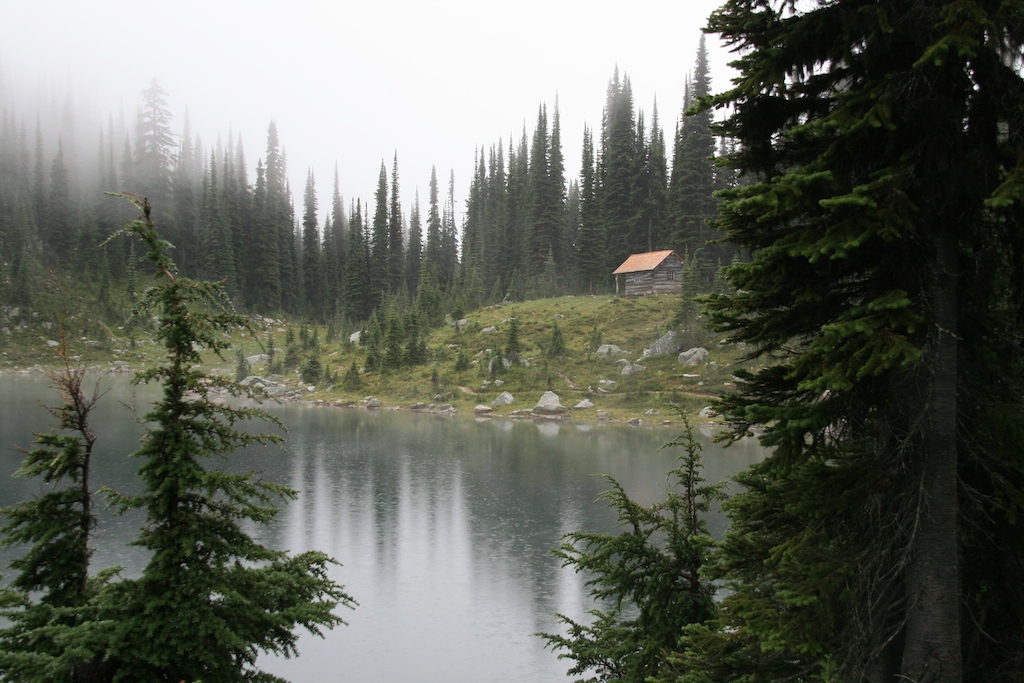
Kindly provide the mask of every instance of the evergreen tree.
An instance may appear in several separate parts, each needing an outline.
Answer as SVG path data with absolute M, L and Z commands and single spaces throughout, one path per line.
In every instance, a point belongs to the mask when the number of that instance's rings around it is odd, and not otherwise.
M 704 518 L 711 504 L 723 500 L 722 484 L 708 484 L 701 474 L 700 447 L 684 417 L 684 435 L 665 446 L 682 447 L 678 465 L 667 474 L 669 482 L 665 500 L 646 507 L 630 498 L 617 480 L 605 474 L 611 488 L 602 495 L 623 530 L 615 534 L 578 531 L 567 534 L 555 552 L 565 565 L 586 574 L 585 583 L 599 606 L 589 610 L 593 621 L 584 624 L 562 614 L 556 616 L 568 629 L 568 634 L 540 634 L 553 650 L 565 650 L 558 655 L 576 662 L 568 673 L 588 682 L 613 681 L 644 683 L 661 670 L 664 653 L 674 648 L 685 626 L 707 622 L 715 616 L 714 589 L 706 579 L 703 567 L 706 555 L 713 544 Z
M 55 263 L 61 261 L 68 263 L 78 243 L 78 217 L 73 210 L 72 195 L 70 184 L 69 171 L 64 159 L 63 143 L 59 139 L 57 153 L 51 165 L 50 183 L 46 201 L 46 209 L 42 217 L 43 222 L 41 234 L 47 260 Z
M 158 80 L 154 78 L 142 92 L 142 103 L 136 124 L 136 143 L 134 149 L 135 156 L 132 173 L 126 173 L 124 177 L 133 177 L 139 184 L 139 193 L 148 197 L 154 202 L 169 203 L 172 187 L 171 181 L 176 145 L 170 127 L 172 116 L 167 106 L 166 93 L 159 84 Z
M 740 375 L 738 390 L 718 407 L 740 433 L 764 424 L 764 444 L 775 449 L 751 482 L 757 506 L 736 509 L 738 529 L 758 527 L 760 539 L 739 537 L 726 562 L 744 565 L 721 637 L 736 645 L 751 637 L 754 651 L 785 661 L 790 652 L 812 656 L 811 667 L 793 666 L 786 675 L 809 680 L 829 661 L 843 680 L 954 682 L 1021 679 L 1024 632 L 1021 586 L 995 567 L 1019 566 L 1024 555 L 1021 543 L 992 544 L 1015 533 L 1024 475 L 1015 444 L 1020 428 L 1022 374 L 1018 344 L 1024 336 L 1018 293 L 1024 290 L 1021 166 L 1024 82 L 1010 57 L 1020 52 L 1019 16 L 998 2 L 836 3 L 771 7 L 733 0 L 713 14 L 708 25 L 741 55 L 737 87 L 702 104 L 733 108 L 722 130 L 738 142 L 731 162 L 755 182 L 725 192 L 720 221 L 729 239 L 751 253 L 751 262 L 733 265 L 727 273 L 734 294 L 711 299 L 711 314 L 719 329 L 773 363 Z M 796 609 L 822 605 L 822 629 L 812 632 L 789 619 Z M 744 676 L 766 679 L 761 659 Z
M 375 210 L 371 227 L 370 240 L 370 261 L 369 268 L 370 296 L 371 306 L 377 308 L 383 301 L 384 296 L 389 290 L 390 279 L 389 270 L 390 260 L 389 256 L 390 238 L 388 216 L 388 188 L 386 171 L 383 160 L 380 167 L 377 189 L 375 195 Z
M 388 252 L 387 266 L 389 289 L 393 292 L 400 292 L 405 281 L 405 257 L 403 239 L 403 217 L 400 203 L 397 154 L 394 156 L 388 217 Z
M 690 109 L 711 93 L 711 84 L 705 40 L 702 34 L 692 76 L 687 82 L 686 96 L 684 100 L 684 115 L 677 127 L 669 192 L 669 214 L 672 226 L 667 247 L 694 255 L 703 254 L 705 263 L 714 263 L 719 256 L 728 257 L 725 248 L 707 244 L 717 236 L 711 225 L 717 211 L 717 201 L 712 194 L 716 188 L 714 161 L 715 143 L 711 128 L 713 116 L 708 108 Z M 712 272 L 701 273 L 703 285 L 710 284 Z
M 417 190 L 412 210 L 410 214 L 408 248 L 406 252 L 405 275 L 406 287 L 412 297 L 416 297 L 422 265 L 423 252 L 422 227 L 420 212 L 419 195 Z
M 585 128 L 583 136 L 580 185 L 580 228 L 576 239 L 575 248 L 580 281 L 584 291 L 593 293 L 607 277 L 606 263 L 607 259 L 604 252 L 605 240 L 603 234 L 600 207 L 598 203 L 596 167 L 593 134 L 589 128 Z
M 36 435 L 36 448 L 28 452 L 15 477 L 36 477 L 50 489 L 36 498 L 15 504 L 0 511 L 5 519 L 0 544 L 26 546 L 27 550 L 9 564 L 16 574 L 0 595 L 1 613 L 8 623 L 0 632 L 0 670 L 8 681 L 92 680 L 87 675 L 101 676 L 103 651 L 97 651 L 82 627 L 94 613 L 87 605 L 111 575 L 108 571 L 96 577 L 90 575 L 91 535 L 96 524 L 90 476 L 93 450 L 97 438 L 91 424 L 91 414 L 102 394 L 97 384 L 89 394 L 85 387 L 85 368 L 71 366 L 64 344 L 58 349 L 64 367 L 50 375 L 63 403 L 48 409 L 57 421 L 56 429 Z
M 606 243 L 604 273 L 609 272 L 632 252 L 644 250 L 641 245 L 631 243 L 630 234 L 636 219 L 635 194 L 635 185 L 637 174 L 637 135 L 631 83 L 627 75 L 620 79 L 617 67 L 608 86 L 602 129 L 600 157 L 598 161 L 598 198 Z
M 352 213 L 347 237 L 346 256 L 343 285 L 343 308 L 346 318 L 355 321 L 362 321 L 367 319 L 372 308 L 370 289 L 370 267 L 368 249 L 361 207 L 358 199 Z
M 308 174 L 304 194 L 304 202 L 302 244 L 302 273 L 305 303 L 307 312 L 317 320 L 323 319 L 324 313 L 322 260 L 320 235 L 318 230 L 317 201 L 314 176 L 311 169 Z
M 432 167 L 429 188 L 429 204 L 426 228 L 426 239 L 424 256 L 426 263 L 433 267 L 435 272 L 439 272 L 442 260 L 441 251 L 441 216 L 439 204 L 439 192 L 436 171 L 436 167 Z
M 264 547 L 245 531 L 244 525 L 268 523 L 278 511 L 273 501 L 293 499 L 293 489 L 261 480 L 255 473 L 239 474 L 205 467 L 203 460 L 228 453 L 248 444 L 278 441 L 277 437 L 236 429 L 236 423 L 250 419 L 274 420 L 261 409 L 217 404 L 211 398 L 210 391 L 249 392 L 237 384 L 202 372 L 200 349 L 222 352 L 228 346 L 221 334 L 247 322 L 229 310 L 221 286 L 180 277 L 167 254 L 168 245 L 157 236 L 146 200 L 136 201 L 142 216 L 125 229 L 143 239 L 156 272 L 157 284 L 147 290 L 144 306 L 158 317 L 157 338 L 165 345 L 166 361 L 138 376 L 140 382 L 159 381 L 164 395 L 145 419 L 151 425 L 137 454 L 144 490 L 137 495 L 109 494 L 118 508 L 142 510 L 147 519 L 137 544 L 153 553 L 139 578 L 120 582 L 104 592 L 104 606 L 111 611 L 109 660 L 119 663 L 113 681 L 180 680 L 234 681 L 267 679 L 255 664 L 259 651 L 295 655 L 296 626 L 316 633 L 344 622 L 333 611 L 339 605 L 350 606 L 353 602 L 326 573 L 333 560 L 316 551 L 293 556 Z

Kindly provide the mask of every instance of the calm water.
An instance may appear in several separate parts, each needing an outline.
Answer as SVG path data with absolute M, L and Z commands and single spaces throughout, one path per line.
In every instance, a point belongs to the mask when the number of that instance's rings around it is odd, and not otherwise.
M 286 450 L 259 448 L 232 455 L 231 467 L 262 470 L 267 477 L 300 490 L 299 498 L 283 510 L 273 526 L 249 529 L 265 543 L 292 551 L 321 549 L 342 562 L 333 575 L 360 604 L 343 616 L 349 623 L 323 638 L 303 637 L 298 659 L 265 660 L 265 668 L 298 683 L 317 680 L 438 683 L 564 681 L 568 664 L 556 658 L 533 633 L 553 630 L 555 611 L 579 618 L 589 606 L 581 579 L 548 552 L 566 532 L 581 529 L 610 532 L 615 518 L 595 499 L 607 486 L 595 473 L 608 473 L 622 482 L 631 496 L 649 503 L 662 497 L 666 471 L 675 465 L 676 451 L 658 449 L 678 433 L 671 428 L 641 428 L 449 418 L 400 412 L 326 408 L 294 404 L 268 407 L 288 426 Z M 38 401 L 54 402 L 44 377 L 2 376 L 0 384 L 0 506 L 38 492 L 38 483 L 9 478 L 22 458 L 14 445 L 31 446 L 31 432 L 48 429 L 52 419 Z M 138 487 L 133 475 L 138 463 L 124 456 L 137 448 L 140 431 L 128 406 L 137 403 L 143 414 L 154 390 L 131 387 L 124 379 L 105 378 L 101 385 L 109 390 L 95 413 L 94 426 L 99 436 L 95 480 L 128 492 Z M 104 518 L 98 537 L 97 565 L 122 564 L 130 575 L 142 567 L 146 555 L 123 544 L 137 535 L 138 518 Z M 705 477 L 720 481 L 763 456 L 756 444 L 744 443 L 725 449 L 704 445 Z

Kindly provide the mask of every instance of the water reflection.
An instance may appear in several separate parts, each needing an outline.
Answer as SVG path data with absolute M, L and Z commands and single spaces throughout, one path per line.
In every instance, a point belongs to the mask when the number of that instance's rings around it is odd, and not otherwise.
M 662 498 L 666 471 L 675 464 L 676 452 L 658 449 L 677 434 L 673 429 L 456 418 L 383 411 L 347 410 L 287 405 L 269 407 L 287 424 L 287 452 L 274 447 L 254 447 L 232 457 L 231 466 L 260 472 L 268 479 L 289 484 L 301 492 L 271 526 L 249 529 L 263 542 L 295 552 L 319 548 L 344 563 L 332 573 L 359 602 L 358 610 L 343 615 L 350 622 L 322 639 L 302 638 L 299 659 L 265 661 L 266 668 L 291 680 L 456 682 L 463 681 L 564 681 L 566 667 L 531 633 L 555 628 L 551 615 L 556 611 L 580 618 L 587 607 L 581 577 L 562 569 L 550 551 L 565 533 L 577 529 L 612 530 L 613 516 L 595 499 L 608 486 L 593 473 L 608 473 L 620 481 L 631 496 L 647 503 Z M 133 487 L 136 464 L 123 456 L 136 448 L 140 430 L 118 401 L 132 394 L 121 382 L 96 427 L 102 438 L 102 476 L 121 487 Z M 48 427 L 48 417 L 33 398 L 46 388 L 46 381 L 4 377 L 0 383 L 0 443 L 29 445 L 32 431 Z M 723 479 L 761 456 L 754 444 L 739 444 L 727 450 L 705 445 L 706 478 Z M 139 521 L 120 519 L 103 521 L 104 562 L 116 559 L 136 571 L 146 558 L 124 551 L 123 543 L 135 536 Z M 31 492 L 27 481 L 0 481 L 0 504 L 8 504 Z M 8 450 L 2 462 L 6 475 L 16 467 L 20 454 Z

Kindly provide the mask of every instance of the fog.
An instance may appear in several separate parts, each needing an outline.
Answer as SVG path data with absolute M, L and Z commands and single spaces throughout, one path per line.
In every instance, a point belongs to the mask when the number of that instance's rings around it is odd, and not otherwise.
M 144 89 L 155 77 L 168 96 L 172 131 L 182 133 L 186 112 L 206 151 L 241 139 L 252 181 L 252 169 L 265 152 L 267 124 L 275 120 L 287 159 L 293 194 L 299 199 L 308 169 L 314 171 L 322 211 L 336 171 L 346 203 L 357 198 L 371 202 L 382 161 L 390 178 L 392 159 L 397 153 L 402 201 L 408 208 L 418 191 L 424 203 L 432 165 L 436 166 L 443 193 L 450 171 L 455 173 L 456 207 L 462 207 L 477 151 L 533 131 L 540 104 L 559 109 L 567 178 L 577 178 L 584 125 L 599 129 L 607 85 L 616 68 L 631 79 L 635 105 L 650 123 L 655 99 L 661 126 L 670 140 L 681 111 L 685 78 L 692 69 L 702 26 L 718 1 L 615 3 L 526 1 L 511 4 L 460 0 L 426 3 L 389 0 L 359 3 L 313 2 L 146 2 L 37 0 L 16 5 L 6 1 L 0 32 L 0 112 L 22 123 L 33 146 L 37 122 L 45 134 L 44 160 L 54 157 L 56 134 L 60 134 L 66 159 L 85 189 L 89 187 L 100 136 L 115 131 L 114 148 L 120 151 Z M 728 55 L 714 37 L 707 38 L 714 89 L 728 86 Z

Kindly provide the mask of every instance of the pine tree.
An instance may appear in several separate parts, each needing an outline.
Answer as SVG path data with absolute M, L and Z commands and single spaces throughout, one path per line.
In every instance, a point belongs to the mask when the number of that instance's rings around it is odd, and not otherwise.
M 744 433 L 755 424 L 766 426 L 763 442 L 775 450 L 751 482 L 758 506 L 737 511 L 739 529 L 757 526 L 767 547 L 753 548 L 741 537 L 726 561 L 747 567 L 721 636 L 729 641 L 753 638 L 755 652 L 813 654 L 812 664 L 830 661 L 844 680 L 911 680 L 935 683 L 1020 679 L 1024 632 L 1020 585 L 992 566 L 1020 566 L 1024 550 L 1016 541 L 997 550 L 990 540 L 1011 534 L 1023 509 L 1011 492 L 1024 488 L 1024 471 L 1012 445 L 1021 428 L 1006 416 L 1020 412 L 1024 376 L 1016 347 L 1024 332 L 1017 293 L 1024 291 L 1020 163 L 1024 81 L 1008 56 L 1020 52 L 1018 15 L 993 2 L 839 3 L 771 8 L 734 0 L 713 14 L 708 25 L 741 55 L 737 87 L 702 104 L 734 108 L 722 130 L 738 142 L 733 164 L 754 182 L 725 192 L 720 221 L 729 239 L 751 253 L 751 263 L 733 265 L 727 273 L 734 294 L 710 300 L 716 326 L 772 364 L 741 374 L 737 393 L 723 400 L 719 410 Z M 817 632 L 793 627 L 790 610 L 820 604 L 829 618 Z M 765 588 L 776 601 L 768 611 L 757 601 Z M 811 668 L 788 672 L 810 677 L 824 672 Z M 813 486 L 794 486 L 798 477 L 813 479 Z M 844 562 L 844 574 L 832 570 L 836 557 Z M 786 535 L 792 518 L 800 536 Z
M 165 346 L 166 361 L 138 375 L 141 382 L 159 381 L 164 395 L 145 419 L 151 425 L 136 456 L 142 463 L 139 474 L 145 488 L 137 495 L 109 494 L 118 508 L 142 510 L 147 520 L 137 544 L 153 553 L 139 578 L 120 582 L 104 592 L 106 608 L 113 610 L 109 660 L 119 663 L 114 681 L 163 680 L 243 681 L 267 677 L 255 665 L 259 651 L 295 655 L 296 628 L 300 626 L 316 633 L 344 622 L 333 611 L 338 606 L 352 606 L 352 601 L 327 574 L 333 560 L 318 551 L 293 556 L 264 547 L 246 532 L 243 525 L 268 523 L 278 511 L 273 502 L 295 498 L 293 489 L 261 480 L 255 473 L 239 474 L 205 467 L 203 459 L 224 455 L 246 445 L 278 441 L 278 437 L 236 429 L 236 423 L 251 419 L 274 420 L 261 409 L 217 404 L 211 398 L 211 390 L 252 393 L 233 382 L 204 373 L 199 360 L 201 348 L 220 353 L 229 346 L 221 334 L 247 322 L 245 318 L 230 311 L 220 285 L 181 278 L 167 254 L 168 245 L 156 234 L 148 202 L 135 200 L 142 216 L 125 229 L 143 239 L 158 282 L 148 290 L 144 304 L 159 320 L 156 336 Z

